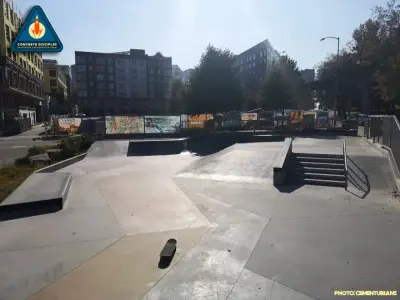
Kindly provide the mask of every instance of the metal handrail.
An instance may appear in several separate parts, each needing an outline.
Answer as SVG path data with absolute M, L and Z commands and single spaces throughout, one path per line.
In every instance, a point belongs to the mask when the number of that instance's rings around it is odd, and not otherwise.
M 346 189 L 347 187 L 347 179 L 348 173 L 347 158 L 346 141 L 345 139 L 343 142 L 343 151 L 344 165 L 345 179 L 346 185 Z

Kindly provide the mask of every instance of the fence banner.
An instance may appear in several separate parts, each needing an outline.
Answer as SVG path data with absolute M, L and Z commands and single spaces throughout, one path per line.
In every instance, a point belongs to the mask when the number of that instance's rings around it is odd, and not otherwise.
M 292 111 L 291 113 L 290 111 L 290 116 L 289 123 L 293 124 L 298 123 L 302 123 L 304 118 L 304 112 L 302 111 Z
M 106 130 L 106 134 L 125 134 L 144 133 L 144 117 L 134 116 L 106 116 L 105 120 Z
M 253 121 L 257 120 L 257 113 L 241 113 L 241 120 L 244 121 Z
M 81 124 L 79 128 L 78 133 L 88 133 L 92 134 L 96 133 L 96 122 L 99 121 L 103 120 L 104 121 L 102 117 L 85 117 L 81 119 Z
M 212 120 L 213 118 L 212 114 L 200 114 L 198 115 L 189 115 L 188 118 L 188 128 L 204 128 L 205 126 L 205 122 L 208 120 Z
M 329 123 L 328 121 L 329 117 L 329 113 L 326 111 L 319 111 L 317 114 L 316 123 L 316 127 L 327 127 Z
M 180 132 L 180 121 L 181 117 L 179 116 L 145 116 L 145 127 L 144 129 L 145 133 L 175 133 Z
M 81 118 L 58 118 L 60 119 L 55 119 L 55 132 L 60 133 L 67 133 L 70 135 L 76 134 L 78 131 L 81 125 Z

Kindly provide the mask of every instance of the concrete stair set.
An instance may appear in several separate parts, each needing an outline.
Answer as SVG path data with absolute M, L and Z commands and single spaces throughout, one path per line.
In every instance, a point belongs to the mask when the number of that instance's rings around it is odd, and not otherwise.
M 322 154 L 300 153 L 293 153 L 292 156 L 290 171 L 288 175 L 288 183 L 303 184 L 308 184 L 326 186 L 346 187 L 347 183 L 345 171 L 345 164 L 343 155 L 337 154 Z

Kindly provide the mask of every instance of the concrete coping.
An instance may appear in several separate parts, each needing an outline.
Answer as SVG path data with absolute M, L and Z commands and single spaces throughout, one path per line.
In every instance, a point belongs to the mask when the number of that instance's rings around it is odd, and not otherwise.
M 289 166 L 291 158 L 292 150 L 292 145 L 293 139 L 291 138 L 285 138 L 285 140 L 282 148 L 273 166 L 273 184 L 276 185 L 280 185 L 284 183 L 286 172 L 286 170 Z
M 292 145 L 293 139 L 291 138 L 285 138 L 283 146 L 274 164 L 273 169 L 275 170 L 279 170 L 283 169 L 288 159 L 291 154 L 292 150 Z
M 59 170 L 75 163 L 85 158 L 87 154 L 87 151 L 86 153 L 80 154 L 71 158 L 67 159 L 43 168 L 35 171 L 34 173 L 51 173 Z

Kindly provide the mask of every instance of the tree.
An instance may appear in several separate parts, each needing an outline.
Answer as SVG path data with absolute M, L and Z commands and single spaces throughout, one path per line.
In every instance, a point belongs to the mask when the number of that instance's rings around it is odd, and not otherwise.
M 184 111 L 185 107 L 184 99 L 186 90 L 186 86 L 185 85 L 182 81 L 181 79 L 176 79 L 172 81 L 171 93 L 171 97 L 169 111 L 175 113 L 180 113 Z
M 234 67 L 234 55 L 228 50 L 219 49 L 209 45 L 202 56 L 199 64 L 194 70 L 190 78 L 188 87 L 186 88 L 185 99 L 186 109 L 188 114 L 198 114 L 209 113 L 215 115 L 216 113 L 237 110 L 241 110 L 244 103 L 244 97 L 237 70 Z
M 378 111 L 400 104 L 400 5 L 396 5 L 396 0 L 391 0 L 384 6 L 379 6 L 375 8 L 373 17 L 367 20 L 354 30 L 349 48 L 341 51 L 339 62 L 339 91 L 341 110 L 345 107 L 348 111 L 352 108 L 368 113 L 374 110 Z M 336 60 L 335 56 L 330 56 L 319 66 L 318 75 L 318 94 L 321 101 L 327 106 L 331 107 L 332 98 L 335 92 L 334 88 L 336 80 Z
M 285 77 L 283 70 L 279 64 L 273 64 L 270 69 L 266 76 L 264 81 L 260 92 L 261 96 L 261 106 L 263 109 L 274 110 L 282 110 L 291 106 L 290 100 L 291 102 L 292 96 L 290 91 L 288 88 L 288 82 Z
M 273 64 L 268 71 L 260 92 L 261 96 L 262 107 L 266 109 L 283 109 L 287 108 L 300 109 L 308 109 L 313 108 L 314 104 L 313 100 L 311 87 L 302 79 L 301 74 L 296 61 L 286 56 L 283 56 L 280 61 Z

